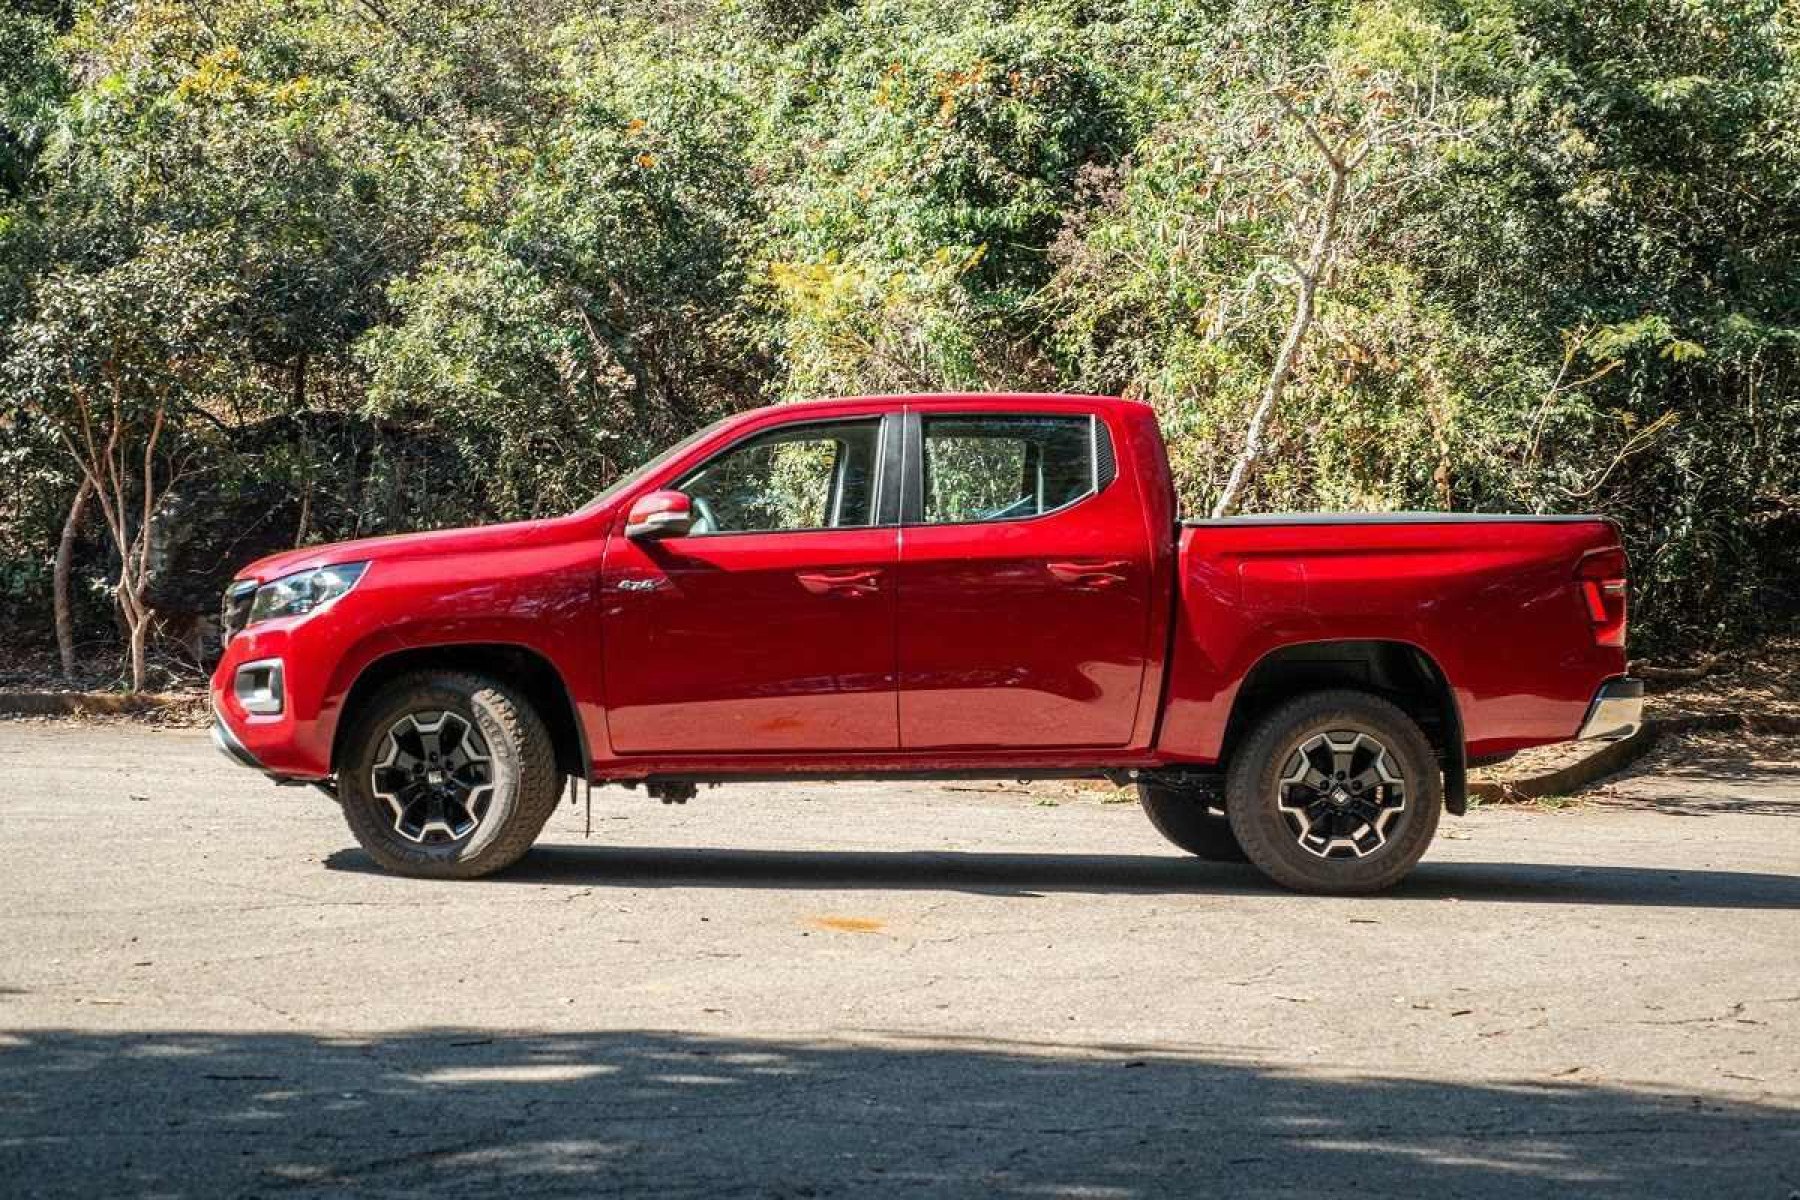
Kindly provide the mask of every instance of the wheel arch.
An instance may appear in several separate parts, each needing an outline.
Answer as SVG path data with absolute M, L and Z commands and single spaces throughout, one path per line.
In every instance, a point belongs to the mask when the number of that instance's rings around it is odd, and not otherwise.
M 1445 808 L 1454 814 L 1463 814 L 1467 807 L 1466 747 L 1460 710 L 1446 673 L 1431 654 L 1415 643 L 1399 639 L 1334 639 L 1290 644 L 1271 650 L 1255 663 L 1235 693 L 1221 746 L 1220 763 L 1226 763 L 1259 720 L 1282 702 L 1303 693 L 1345 686 L 1383 697 L 1399 707 L 1418 723 L 1438 754 L 1443 768 Z
M 461 671 L 484 675 L 516 686 L 540 716 L 551 733 L 558 772 L 586 779 L 589 775 L 590 753 L 571 693 L 556 666 L 540 652 L 515 643 L 483 642 L 434 645 L 393 651 L 371 661 L 362 669 L 346 693 L 334 731 L 330 764 L 333 771 L 338 769 L 349 733 L 361 708 L 387 684 L 405 675 L 428 671 Z

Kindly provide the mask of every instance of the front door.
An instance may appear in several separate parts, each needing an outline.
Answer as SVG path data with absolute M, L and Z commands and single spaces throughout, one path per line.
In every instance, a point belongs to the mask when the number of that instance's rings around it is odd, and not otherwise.
M 1131 741 L 1148 656 L 1151 616 L 1149 536 L 1137 496 L 1117 474 L 1107 428 L 1098 416 L 1066 412 L 941 414 L 926 409 L 909 432 L 908 492 L 899 571 L 900 736 L 902 748 L 1113 747 Z
M 731 445 L 672 486 L 690 495 L 697 520 L 689 535 L 646 541 L 610 538 L 603 568 L 603 657 L 610 737 L 615 754 L 894 750 L 898 743 L 894 688 L 897 529 L 882 521 L 884 473 L 884 419 L 869 417 L 778 427 Z

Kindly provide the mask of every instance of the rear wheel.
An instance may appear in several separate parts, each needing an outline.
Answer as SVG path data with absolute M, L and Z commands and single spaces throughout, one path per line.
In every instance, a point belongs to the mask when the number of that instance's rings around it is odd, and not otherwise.
M 1198 787 L 1187 787 L 1156 780 L 1143 780 L 1137 784 L 1140 803 L 1153 826 L 1172 844 L 1204 860 L 1226 862 L 1243 862 L 1247 860 L 1225 814 L 1214 798 Z
M 551 737 L 541 718 L 522 697 L 493 679 L 458 673 L 433 673 L 404 677 L 385 689 L 356 717 L 339 770 L 339 794 L 352 834 L 376 862 L 390 871 L 418 877 L 473 878 L 507 867 L 527 851 L 558 802 L 560 786 Z
M 1234 832 L 1251 861 L 1277 882 L 1299 891 L 1347 895 L 1377 892 L 1397 883 L 1418 861 L 1434 836 L 1442 805 L 1442 780 L 1436 754 L 1421 728 L 1393 703 L 1363 692 L 1340 690 L 1309 694 L 1284 705 L 1258 724 L 1234 756 L 1227 781 L 1227 809 Z

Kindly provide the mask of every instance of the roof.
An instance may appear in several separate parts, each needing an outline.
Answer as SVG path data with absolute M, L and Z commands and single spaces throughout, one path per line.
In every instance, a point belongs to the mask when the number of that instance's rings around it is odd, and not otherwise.
M 826 412 L 873 406 L 889 407 L 906 404 L 933 407 L 950 407 L 998 410 L 1024 404 L 1079 407 L 1087 409 L 1127 406 L 1137 409 L 1144 407 L 1142 402 L 1111 396 L 1073 393 L 1017 392 L 947 392 L 943 393 L 881 393 L 792 401 L 751 410 L 742 415 L 817 409 Z

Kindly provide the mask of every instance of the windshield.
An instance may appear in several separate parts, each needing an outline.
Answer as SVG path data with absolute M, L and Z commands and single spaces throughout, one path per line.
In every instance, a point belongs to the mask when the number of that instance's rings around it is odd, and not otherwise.
M 732 418 L 727 416 L 702 428 L 620 477 L 599 494 L 578 509 L 577 513 L 586 513 L 605 504 L 623 492 L 634 486 L 665 463 L 716 431 Z

